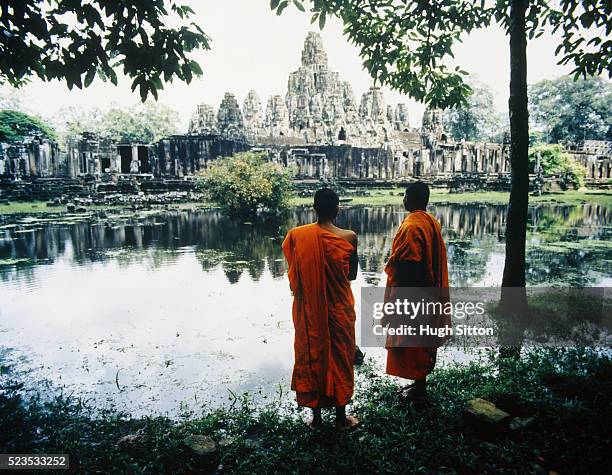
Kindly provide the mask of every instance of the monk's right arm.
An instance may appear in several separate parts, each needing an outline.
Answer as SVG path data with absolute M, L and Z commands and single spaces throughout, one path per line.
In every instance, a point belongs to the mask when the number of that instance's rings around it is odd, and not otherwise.
M 350 256 L 349 267 L 349 274 L 348 276 L 349 280 L 355 280 L 357 276 L 358 266 L 358 257 L 356 249 Z
M 349 274 L 348 276 L 349 280 L 355 280 L 357 276 L 358 266 L 358 256 L 357 251 L 358 239 L 356 233 L 352 233 L 350 237 L 350 241 L 355 247 L 354 251 L 351 253 L 349 263 Z

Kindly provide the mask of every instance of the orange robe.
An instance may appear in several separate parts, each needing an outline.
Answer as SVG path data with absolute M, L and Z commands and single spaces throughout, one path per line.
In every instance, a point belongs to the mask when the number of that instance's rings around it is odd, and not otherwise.
M 282 245 L 288 264 L 288 277 L 294 297 L 293 306 L 293 319 L 295 330 L 295 359 L 291 387 L 297 394 L 297 401 L 300 406 L 315 407 L 336 407 L 346 405 L 352 397 L 354 385 L 355 325 L 354 301 L 348 277 L 350 257 L 355 250 L 354 246 L 344 239 L 322 228 L 316 223 L 298 227 L 289 231 Z
M 397 263 L 401 261 L 410 261 L 421 262 L 425 273 L 422 280 L 433 287 L 448 288 L 447 253 L 441 233 L 441 227 L 437 220 L 424 211 L 415 211 L 408 214 L 397 232 L 392 245 L 391 254 L 384 270 L 388 274 L 387 287 L 398 287 Z M 413 380 L 425 378 L 433 369 L 435 363 L 437 348 L 388 347 L 386 373 L 391 375 Z

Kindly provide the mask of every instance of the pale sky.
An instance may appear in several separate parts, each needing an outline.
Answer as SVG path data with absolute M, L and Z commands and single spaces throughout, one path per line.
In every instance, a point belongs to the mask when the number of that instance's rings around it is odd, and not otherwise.
M 233 92 L 241 105 L 249 90 L 256 89 L 265 108 L 268 96 L 276 94 L 285 95 L 289 73 L 298 68 L 304 40 L 308 31 L 319 31 L 318 26 L 310 24 L 310 16 L 290 7 L 280 17 L 269 10 L 269 0 L 236 0 L 210 1 L 184 0 L 196 13 L 193 18 L 212 39 L 211 51 L 195 54 L 204 71 L 204 76 L 188 85 L 178 81 L 168 84 L 160 94 L 159 101 L 179 111 L 183 128 L 187 125 L 190 116 L 198 103 L 205 102 L 217 107 L 226 91 Z M 71 91 L 60 82 L 44 83 L 36 79 L 20 91 L 27 109 L 48 118 L 60 109 L 71 105 L 86 109 L 96 106 L 103 108 L 114 102 L 128 106 L 140 101 L 138 93 L 131 93 L 129 80 L 120 80 L 118 88 L 97 78 L 88 89 Z M 493 89 L 498 110 L 505 111 L 507 106 L 509 77 L 509 52 L 508 39 L 497 26 L 475 32 L 455 49 L 456 63 Z M 370 87 L 371 79 L 362 67 L 357 48 L 349 44 L 342 34 L 342 25 L 338 20 L 330 19 L 321 33 L 328 56 L 330 69 L 339 72 L 341 80 L 347 80 L 352 84 L 358 104 L 362 93 Z M 572 68 L 558 65 L 553 53 L 557 43 L 549 34 L 528 43 L 528 79 L 530 83 L 567 74 Z M 410 119 L 413 126 L 420 123 L 423 105 L 385 88 L 386 103 L 404 102 L 408 104 Z

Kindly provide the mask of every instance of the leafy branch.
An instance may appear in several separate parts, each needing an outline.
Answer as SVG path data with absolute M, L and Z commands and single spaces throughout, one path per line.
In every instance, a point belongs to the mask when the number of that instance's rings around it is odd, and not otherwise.
M 167 10 L 165 0 L 151 0 L 144 2 L 121 0 L 92 0 L 86 3 L 74 0 L 25 0 L 1 3 L 0 10 L 0 81 L 19 87 L 35 75 L 44 81 L 63 80 L 70 89 L 88 87 L 97 76 L 116 85 L 118 80 L 116 70 L 120 68 L 131 81 L 132 92 L 138 89 L 143 103 L 150 94 L 157 99 L 159 90 L 163 89 L 163 82 L 170 82 L 175 78 L 188 83 L 203 72 L 200 66 L 189 54 L 199 49 L 210 50 L 210 39 L 197 24 L 188 21 L 193 12 L 191 8 L 171 1 Z M 180 23 L 176 28 L 167 26 L 169 22 Z

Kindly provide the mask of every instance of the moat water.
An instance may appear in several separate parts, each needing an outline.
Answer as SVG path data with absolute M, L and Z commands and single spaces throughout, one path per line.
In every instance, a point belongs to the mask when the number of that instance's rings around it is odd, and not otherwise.
M 0 366 L 5 375 L 10 367 L 21 378 L 41 385 L 41 381 L 101 407 L 112 405 L 135 414 L 156 412 L 172 414 L 227 403 L 232 394 L 248 392 L 261 399 L 277 397 L 288 392 L 293 353 L 292 344 L 291 299 L 280 242 L 287 228 L 314 220 L 313 212 L 305 209 L 293 212 L 288 221 L 270 226 L 254 226 L 223 218 L 217 211 L 193 210 L 118 215 L 74 221 L 29 218 L 0 226 Z M 529 285 L 612 286 L 612 208 L 591 204 L 578 206 L 542 205 L 531 208 L 527 253 L 527 273 Z M 441 221 L 448 249 L 450 281 L 453 286 L 500 286 L 504 259 L 505 206 L 477 205 L 434 205 L 429 209 Z M 389 252 L 393 235 L 404 215 L 400 207 L 349 207 L 342 210 L 337 223 L 359 233 L 359 276 L 352 286 L 357 297 L 361 286 L 384 285 L 383 266 Z M 377 364 L 383 362 L 384 350 L 366 349 Z M 463 357 L 450 351 L 441 358 L 447 362 Z

